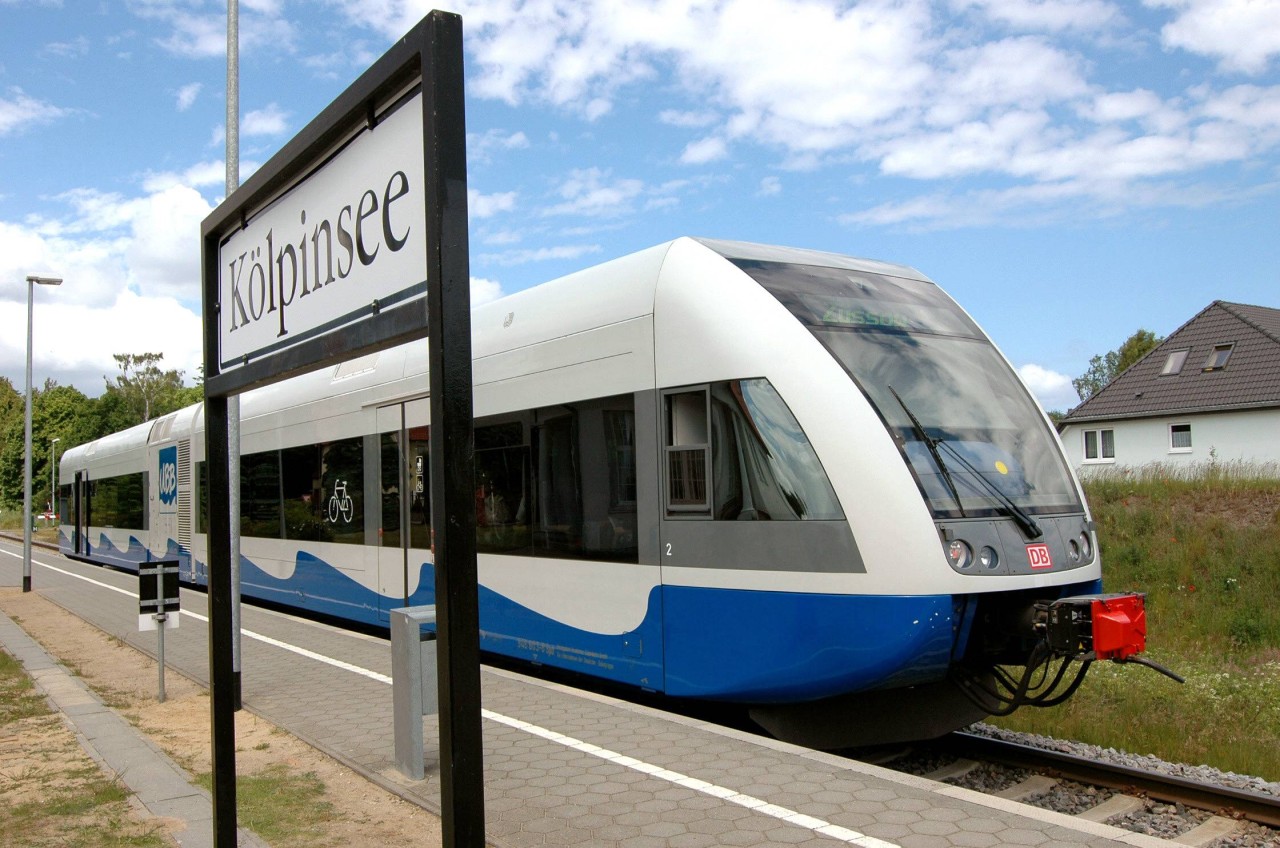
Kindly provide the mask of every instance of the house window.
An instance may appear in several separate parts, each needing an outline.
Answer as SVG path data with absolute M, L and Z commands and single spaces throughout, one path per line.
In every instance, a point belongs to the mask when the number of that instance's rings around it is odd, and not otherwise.
M 1187 358 L 1189 353 L 1189 349 L 1183 349 L 1170 352 L 1167 357 L 1160 375 L 1175 375 L 1180 373 Z
M 1233 349 L 1233 343 L 1216 345 L 1204 364 L 1203 371 L 1209 371 L 1218 370 L 1225 367 Z
M 1086 462 L 1102 462 L 1111 461 L 1115 459 L 1114 430 L 1109 429 L 1083 431 L 1084 443 L 1084 457 Z
M 1170 452 L 1189 452 L 1192 448 L 1191 424 L 1174 424 L 1169 427 L 1170 437 Z

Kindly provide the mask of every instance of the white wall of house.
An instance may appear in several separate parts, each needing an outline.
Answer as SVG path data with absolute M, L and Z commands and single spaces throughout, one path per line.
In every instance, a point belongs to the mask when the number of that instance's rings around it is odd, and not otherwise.
M 1239 462 L 1259 465 L 1280 463 L 1280 408 L 1237 412 L 1120 420 L 1067 425 L 1060 434 L 1069 460 L 1082 476 L 1101 469 L 1117 467 L 1138 467 L 1155 463 L 1178 465 L 1210 462 Z M 1094 431 L 1097 457 L 1086 457 L 1086 431 Z M 1107 441 L 1102 431 L 1111 431 L 1114 457 L 1104 456 L 1103 448 Z M 1190 447 L 1185 446 L 1189 435 Z

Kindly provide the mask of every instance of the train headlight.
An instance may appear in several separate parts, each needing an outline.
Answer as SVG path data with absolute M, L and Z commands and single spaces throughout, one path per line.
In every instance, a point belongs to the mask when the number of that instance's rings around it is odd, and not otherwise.
M 973 562 L 973 551 L 971 546 L 967 542 L 957 539 L 952 541 L 948 544 L 947 553 L 952 567 L 957 570 L 964 570 L 970 567 Z
M 1085 530 L 1078 538 L 1082 560 L 1087 562 L 1093 559 L 1093 552 L 1092 541 L 1089 532 Z
M 1081 562 L 1082 556 L 1081 546 L 1078 539 L 1074 540 L 1071 540 L 1068 545 L 1068 556 L 1072 563 L 1077 563 Z
M 980 565 L 984 568 L 990 570 L 997 568 L 999 561 L 999 556 L 996 550 L 989 546 L 985 546 L 978 552 L 978 560 Z

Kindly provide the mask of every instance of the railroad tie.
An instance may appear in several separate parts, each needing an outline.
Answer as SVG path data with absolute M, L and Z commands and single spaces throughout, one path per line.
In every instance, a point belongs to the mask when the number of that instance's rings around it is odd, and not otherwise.
M 1233 833 L 1241 827 L 1241 822 L 1220 816 L 1213 816 L 1194 828 L 1175 838 L 1171 841 L 1181 844 L 1200 847 L 1209 845 L 1217 840 Z
M 1093 822 L 1103 823 L 1111 818 L 1142 810 L 1145 805 L 1143 799 L 1130 795 L 1116 794 L 1086 811 L 1076 815 L 1080 819 Z
M 936 769 L 921 776 L 925 779 L 937 782 L 944 782 L 951 779 L 958 779 L 978 767 L 979 762 L 968 759 L 959 759 L 949 764 Z
M 1054 778 L 1043 775 L 1033 775 L 1020 782 L 996 793 L 995 797 L 1017 801 L 1021 801 L 1044 794 L 1054 787 L 1059 781 Z

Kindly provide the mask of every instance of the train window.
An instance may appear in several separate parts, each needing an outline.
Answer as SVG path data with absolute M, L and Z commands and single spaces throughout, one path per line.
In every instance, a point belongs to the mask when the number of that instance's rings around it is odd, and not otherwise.
M 317 513 L 316 504 L 320 500 L 319 485 L 319 460 L 317 448 L 312 445 L 283 449 L 280 456 L 280 490 L 284 523 L 284 538 L 296 540 L 316 541 L 325 539 L 325 526 Z
M 525 444 L 524 425 L 520 420 L 475 427 L 475 490 L 478 551 L 492 553 L 529 553 L 531 544 L 529 447 Z
M 539 410 L 533 436 L 536 460 L 538 507 L 533 540 L 535 553 L 545 555 L 579 555 L 582 551 L 582 508 L 580 478 L 582 472 L 578 447 L 578 416 L 575 410 L 560 408 Z
M 146 505 L 147 483 L 145 473 L 137 473 L 100 478 L 90 481 L 91 523 L 97 527 L 145 530 L 149 527 Z
M 401 548 L 401 511 L 400 436 L 399 432 L 380 434 L 380 466 L 381 520 L 379 538 L 381 547 Z
M 431 530 L 430 472 L 429 451 L 429 426 L 412 427 L 407 431 L 408 449 L 407 459 L 410 484 L 409 521 L 409 540 L 411 549 L 428 549 L 432 546 Z
M 319 523 L 326 528 L 325 538 L 330 541 L 349 544 L 364 544 L 364 520 L 363 439 L 355 438 L 319 445 L 319 496 L 315 502 Z
M 665 423 L 666 437 L 664 446 L 667 490 L 667 507 L 670 512 L 704 513 L 709 511 L 708 470 L 710 455 L 710 429 L 708 423 L 708 391 L 704 389 L 668 393 L 665 398 Z
M 242 455 L 240 472 L 241 484 L 241 537 L 281 538 L 281 519 L 279 457 L 276 450 L 262 453 Z
M 281 472 L 280 489 L 283 509 L 285 538 L 300 540 L 364 544 L 363 444 L 361 439 L 350 439 L 331 443 L 290 448 L 281 451 Z
M 711 389 L 713 516 L 719 520 L 763 520 L 838 519 L 844 516 L 823 467 L 795 417 L 772 385 L 765 378 L 717 383 Z

